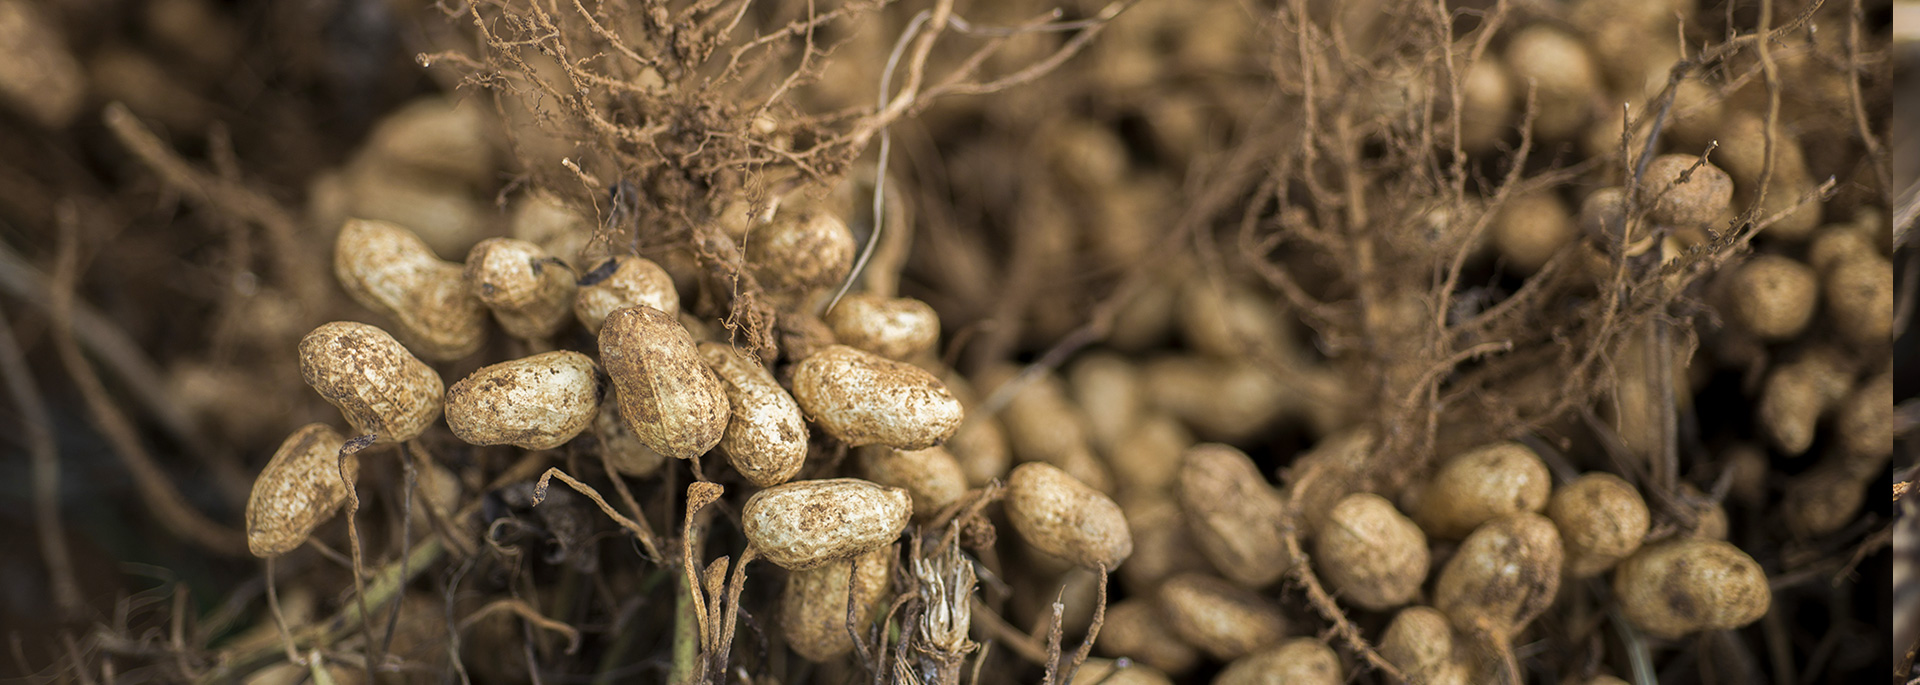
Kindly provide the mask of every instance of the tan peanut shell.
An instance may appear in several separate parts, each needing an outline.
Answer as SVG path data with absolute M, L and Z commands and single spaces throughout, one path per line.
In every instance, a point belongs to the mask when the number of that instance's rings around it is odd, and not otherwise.
M 1855 344 L 1871 350 L 1891 343 L 1893 329 L 1893 268 L 1890 260 L 1873 253 L 1854 256 L 1836 263 L 1826 272 L 1822 290 L 1828 311 L 1839 333 Z
M 1892 454 L 1894 429 L 1892 372 L 1888 370 L 1869 379 L 1860 385 L 1843 400 L 1836 412 L 1834 428 L 1842 450 L 1854 459 L 1848 459 L 1849 471 L 1862 478 L 1870 477 Z
M 672 278 L 658 264 L 643 258 L 629 255 L 610 258 L 602 261 L 584 274 L 574 296 L 573 309 L 575 316 L 590 332 L 598 334 L 608 317 L 616 311 L 633 306 L 642 305 L 671 314 L 678 314 L 680 299 Z
M 1023 539 L 1042 551 L 1083 567 L 1111 570 L 1119 566 L 1133 551 L 1133 542 L 1125 517 L 1118 505 L 1102 493 L 1075 479 L 1059 468 L 1040 462 L 1029 462 L 1016 467 L 1009 476 L 1005 503 L 1008 517 Z
M 907 491 L 858 479 L 826 479 L 789 482 L 760 491 L 749 498 L 741 514 L 746 537 L 772 562 L 790 570 L 807 569 L 870 551 L 892 543 L 906 526 L 913 507 Z
M 1563 553 L 1561 540 L 1551 521 L 1537 514 L 1522 512 L 1495 519 L 1480 526 L 1461 543 L 1441 571 L 1434 587 L 1434 606 L 1447 615 L 1451 623 L 1461 632 L 1504 643 L 1551 605 L 1561 582 Z
M 1602 77 L 1593 57 L 1579 38 L 1547 24 L 1536 24 L 1514 33 L 1509 40 L 1504 60 L 1521 92 L 1531 80 L 1536 89 L 1536 112 L 1532 124 L 1536 139 L 1557 141 L 1571 139 L 1590 119 L 1603 86 Z
M 1670 154 L 1656 157 L 1649 161 L 1642 176 L 1646 183 L 1641 192 L 1651 205 L 1647 214 L 1650 220 L 1667 226 L 1691 226 L 1713 222 L 1731 203 L 1734 183 L 1727 173 L 1711 163 L 1701 163 L 1696 155 Z
M 1170 674 L 1180 674 L 1189 670 L 1200 660 L 1198 651 L 1170 632 L 1153 601 L 1145 598 L 1132 598 L 1114 604 L 1107 608 L 1104 624 L 1095 647 L 1099 653 L 1117 658 L 1124 657 Z
M 441 414 L 444 386 L 439 376 L 386 332 L 374 326 L 355 322 L 332 322 L 318 327 L 304 337 L 299 346 L 301 372 L 308 385 L 339 409 L 359 434 L 376 434 L 378 443 L 401 442 L 417 437 Z
M 72 121 L 86 103 L 88 77 L 65 44 L 62 31 L 48 14 L 58 14 L 59 6 L 22 0 L 0 0 L 0 43 L 8 46 L 9 57 L 0 68 L 0 99 L 41 126 L 51 129 L 62 128 Z
M 1804 350 L 1798 357 L 1786 359 L 1771 369 L 1763 385 L 1757 407 L 1758 427 L 1779 451 L 1789 456 L 1803 455 L 1813 442 L 1820 419 L 1846 396 L 1852 385 L 1852 372 L 1844 353 L 1831 347 L 1819 346 Z
M 927 303 L 911 298 L 892 298 L 866 293 L 853 293 L 845 296 L 827 313 L 824 320 L 841 343 L 890 359 L 904 361 L 933 348 L 940 338 L 940 321 L 935 311 Z
M 1345 682 L 1339 658 L 1326 644 L 1315 638 L 1296 638 L 1271 649 L 1246 656 L 1234 661 L 1213 681 L 1214 685 L 1340 685 Z
M 1819 297 L 1819 283 L 1814 270 L 1794 259 L 1776 255 L 1761 255 L 1753 258 L 1734 272 L 1728 288 L 1731 310 L 1728 314 L 1741 329 L 1764 340 L 1781 341 L 1796 338 L 1811 322 Z
M 1112 477 L 1105 465 L 1093 454 L 1085 415 L 1069 396 L 1065 384 L 1051 371 L 1021 380 L 1015 366 L 1004 365 L 990 370 L 981 376 L 982 388 L 993 388 L 993 393 L 1009 383 L 1023 383 L 1013 394 L 999 416 L 1017 461 L 1036 461 L 1048 463 L 1064 470 L 1080 481 L 1102 492 L 1112 492 Z
M 864 636 L 866 627 L 875 618 L 889 589 L 894 559 L 894 547 L 883 545 L 857 557 L 832 561 L 813 568 L 790 571 L 781 596 L 780 626 L 789 646 L 802 657 L 811 661 L 824 662 L 853 651 L 853 639 L 848 628 L 848 605 L 854 606 L 854 629 Z
M 1413 682 L 1428 685 L 1466 685 L 1470 683 L 1468 666 L 1462 662 L 1454 642 L 1454 630 L 1443 613 L 1428 606 L 1411 606 L 1396 614 L 1377 644 L 1380 655 L 1398 668 Z
M 493 312 L 495 318 L 510 335 L 527 339 L 544 339 L 553 335 L 565 322 L 575 295 L 575 276 L 569 268 L 534 243 L 508 238 L 489 238 L 477 243 L 468 254 L 463 276 L 474 295 Z
M 937 446 L 922 450 L 902 451 L 879 445 L 856 448 L 862 475 L 873 482 L 906 490 L 911 496 L 916 518 L 931 518 L 966 495 L 968 488 L 967 477 L 960 464 L 947 449 Z
M 598 391 L 595 366 L 588 356 L 572 351 L 554 351 L 483 367 L 455 384 L 446 393 L 446 419 L 453 433 L 462 440 L 475 445 L 511 444 L 528 450 L 556 449 L 587 429 L 598 414 Z
M 1123 497 L 1163 495 L 1172 492 L 1182 461 L 1182 454 L 1195 443 L 1193 436 L 1179 421 L 1162 412 L 1152 411 L 1143 414 L 1129 426 L 1106 452 L 1108 469 L 1113 473 L 1117 489 Z
M 791 385 L 802 410 L 831 435 L 850 446 L 881 444 L 899 449 L 914 450 L 938 445 L 954 435 L 964 415 L 960 405 L 938 378 L 922 369 L 843 345 L 831 345 L 797 363 Z
M 1672 638 L 1702 630 L 1727 630 L 1750 624 L 1765 614 L 1770 606 L 1771 592 L 1766 576 L 1757 563 L 1742 550 L 1726 542 L 1693 538 L 1682 538 L 1644 547 L 1614 570 L 1613 589 L 1622 612 L 1633 625 L 1654 636 Z
M 1501 442 L 1473 449 L 1446 462 L 1428 485 L 1428 492 L 1446 495 L 1423 497 L 1413 517 L 1430 536 L 1442 539 L 1460 539 L 1484 522 L 1506 514 L 1541 511 L 1548 500 L 1551 482 L 1546 466 L 1530 449 L 1517 443 Z
M 1530 274 L 1537 271 L 1562 248 L 1576 240 L 1579 234 L 1571 209 L 1553 192 L 1535 192 L 1516 196 L 1508 200 L 1490 228 L 1492 242 L 1502 259 L 1513 269 L 1522 274 Z
M 1280 493 L 1270 486 L 1250 458 L 1232 446 L 1209 443 L 1188 448 L 1179 467 L 1176 493 L 1197 547 L 1224 577 L 1249 587 L 1263 586 L 1279 579 L 1294 563 L 1284 544 L 1284 529 L 1291 521 Z
M 521 197 L 516 203 L 509 221 L 509 234 L 514 238 L 532 243 L 578 270 L 583 270 L 591 265 L 582 262 L 582 250 L 592 238 L 594 223 L 575 210 L 559 197 L 543 189 L 535 189 Z
M 1135 364 L 1124 357 L 1110 352 L 1095 352 L 1080 355 L 1067 371 L 1067 380 L 1073 402 L 1081 408 L 1090 441 L 1104 454 L 1111 454 L 1113 450 L 1125 444 L 1125 438 L 1147 407 L 1143 384 Z
M 632 431 L 621 417 L 616 389 L 609 387 L 596 414 L 593 430 L 601 446 L 601 458 L 608 461 L 619 474 L 636 477 L 645 477 L 654 474 L 666 462 L 666 457 L 646 446 Z
M 1787 528 L 1798 539 L 1812 539 L 1836 533 L 1853 521 L 1863 507 L 1867 489 L 1871 482 L 1871 476 L 1864 478 L 1852 474 L 1845 456 L 1836 455 L 1829 457 L 1815 468 L 1797 475 L 1789 482 L 1780 505 Z
M 358 303 L 394 320 L 409 346 L 423 358 L 435 361 L 451 361 L 476 353 L 485 341 L 487 309 L 466 285 L 463 266 L 441 260 L 416 234 L 398 225 L 382 221 L 349 219 L 340 231 L 335 244 L 334 263 L 336 276 L 349 295 Z
M 803 291 L 836 285 L 845 277 L 853 262 L 857 247 L 850 231 L 841 219 L 817 207 L 777 213 L 773 220 L 749 232 L 745 249 L 749 269 L 763 286 L 776 291 Z
M 1277 607 L 1261 596 L 1220 579 L 1196 574 L 1184 574 L 1167 579 L 1159 588 L 1156 597 L 1170 631 L 1218 660 L 1229 661 L 1280 642 L 1286 636 L 1287 624 Z
M 1212 567 L 1196 546 L 1178 504 L 1166 498 L 1148 498 L 1130 501 L 1123 507 L 1134 544 L 1134 552 L 1119 570 L 1120 580 L 1130 592 L 1146 592 L 1158 586 L 1161 580 L 1174 575 L 1191 572 L 1203 573 L 1211 571 Z
M 788 481 L 799 471 L 807 455 L 808 432 L 797 403 L 765 367 L 724 344 L 704 342 L 698 345 L 699 352 L 721 381 L 730 407 L 730 418 L 719 445 L 725 451 L 732 466 L 756 485 L 766 487 Z
M 732 412 L 722 383 L 697 350 L 692 338 L 671 314 L 643 305 L 618 310 L 609 316 L 599 336 L 601 361 L 616 388 L 622 417 L 634 434 L 651 449 L 671 458 L 688 459 L 704 454 L 721 441 Z
M 1317 532 L 1314 543 L 1316 565 L 1322 578 L 1347 602 L 1376 611 L 1397 607 L 1416 599 L 1427 576 L 1430 560 L 1426 537 L 1412 520 L 1403 515 L 1386 499 L 1370 493 L 1356 493 L 1341 500 L 1330 513 L 1327 523 Z
M 1617 562 L 1636 551 L 1649 531 L 1650 515 L 1645 502 L 1633 486 L 1617 476 L 1604 473 L 1588 473 L 1555 490 L 1549 502 L 1547 514 L 1561 535 L 1566 554 L 1564 567 L 1567 575 L 1576 579 L 1593 577 L 1611 569 Z
M 335 510 L 348 499 L 348 490 L 359 472 L 357 455 L 346 456 L 345 468 L 348 481 L 342 481 L 338 455 L 345 441 L 332 427 L 317 423 L 301 427 L 284 441 L 255 481 L 246 509 L 247 541 L 252 554 L 263 559 L 291 552 L 304 543 L 314 528 L 333 515 Z

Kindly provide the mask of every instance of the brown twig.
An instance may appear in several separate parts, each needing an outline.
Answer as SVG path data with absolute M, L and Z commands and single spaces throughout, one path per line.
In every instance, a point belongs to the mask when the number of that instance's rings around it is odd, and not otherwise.
M 86 359 L 74 337 L 71 312 L 75 298 L 74 289 L 79 277 L 79 221 L 71 204 L 61 210 L 60 248 L 52 280 L 50 307 L 54 343 L 62 362 L 87 404 L 96 424 L 134 478 L 142 499 L 155 514 L 158 521 L 176 534 L 210 551 L 231 556 L 247 555 L 244 535 L 209 519 L 188 503 L 141 441 L 133 424 L 114 404 L 112 396 Z
M 630 519 L 622 515 L 616 510 L 592 487 L 568 475 L 556 467 L 548 469 L 537 481 L 532 502 L 537 506 L 545 497 L 551 480 L 556 477 L 573 489 L 589 498 L 611 519 L 637 537 L 652 559 L 657 562 L 661 558 L 655 536 L 645 518 Z M 631 501 L 630 493 L 627 497 Z M 638 515 L 636 503 L 635 508 Z
M 462 619 L 456 627 L 456 631 L 463 633 L 488 616 L 504 611 L 514 614 L 533 626 L 564 635 L 568 641 L 568 646 L 564 652 L 570 655 L 577 653 L 582 643 L 582 634 L 579 629 L 560 621 L 545 616 L 521 599 L 508 597 L 495 600 L 474 611 Z
M 20 415 L 21 432 L 25 437 L 31 460 L 34 514 L 43 562 L 47 569 L 55 607 L 62 616 L 77 616 L 84 608 L 72 561 L 60 510 L 60 464 L 50 414 L 35 385 L 29 368 L 8 320 L 0 314 L 0 373 Z

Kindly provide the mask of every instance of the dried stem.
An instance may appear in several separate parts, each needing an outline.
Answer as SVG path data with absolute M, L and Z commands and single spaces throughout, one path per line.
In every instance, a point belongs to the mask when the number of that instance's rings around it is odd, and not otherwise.
M 20 415 L 21 432 L 25 437 L 31 460 L 34 514 L 43 562 L 46 566 L 55 606 L 61 616 L 77 617 L 85 608 L 76 578 L 60 510 L 60 463 L 50 414 L 35 385 L 29 368 L 9 322 L 0 314 L 0 373 Z

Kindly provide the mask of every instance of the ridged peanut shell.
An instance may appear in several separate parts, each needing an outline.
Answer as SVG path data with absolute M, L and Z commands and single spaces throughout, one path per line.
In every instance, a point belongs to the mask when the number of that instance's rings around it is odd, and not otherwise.
M 468 254 L 463 276 L 474 295 L 494 313 L 495 318 L 509 334 L 525 339 L 544 339 L 554 334 L 565 322 L 575 295 L 575 277 L 571 270 L 534 243 L 508 238 L 490 238 L 477 243 Z
M 1560 533 L 1566 552 L 1565 567 L 1568 577 L 1589 578 L 1609 570 L 1620 560 L 1636 551 L 1649 530 L 1650 515 L 1644 499 L 1632 485 L 1612 474 L 1590 472 L 1555 490 L 1546 511 Z
M 338 407 L 359 434 L 376 434 L 378 443 L 401 442 L 418 437 L 441 413 L 444 389 L 441 378 L 384 330 L 358 322 L 332 322 L 318 327 L 303 338 L 298 349 L 303 379 L 330 403 Z
M 1440 573 L 1434 587 L 1434 604 L 1460 632 L 1499 642 L 1509 640 L 1551 604 L 1560 586 L 1563 554 L 1560 536 L 1549 519 L 1526 511 L 1487 522 L 1462 541 Z
M 615 311 L 638 305 L 644 305 L 663 312 L 678 313 L 680 299 L 671 276 L 655 262 L 635 256 L 621 256 L 605 259 L 581 277 L 573 300 L 573 310 L 577 319 L 591 332 L 598 334 L 608 317 Z
M 1771 591 L 1765 573 L 1747 553 L 1726 542 L 1696 538 L 1680 538 L 1643 548 L 1615 569 L 1613 589 L 1623 615 L 1635 626 L 1654 636 L 1672 638 L 1702 630 L 1728 630 L 1748 625 L 1766 614 L 1771 602 Z
M 730 418 L 719 446 L 725 451 L 732 467 L 756 485 L 766 487 L 790 480 L 803 465 L 808 449 L 808 432 L 798 404 L 765 367 L 724 344 L 704 342 L 698 345 L 699 352 L 720 379 L 730 407 Z
M 570 351 L 553 351 L 483 367 L 451 387 L 446 394 L 446 419 L 455 436 L 473 445 L 513 445 L 529 450 L 550 450 L 565 444 L 590 426 L 598 413 L 599 394 L 594 362 L 586 355 Z
M 815 568 L 831 561 L 866 553 L 895 541 L 905 527 L 913 510 L 907 491 L 851 478 L 789 482 L 763 490 L 750 497 L 741 514 L 745 535 L 772 562 L 790 570 Z
M 609 316 L 598 337 L 602 363 L 616 387 L 621 414 L 630 429 L 646 446 L 667 457 L 690 459 L 711 450 L 722 439 L 732 412 L 722 383 L 698 351 L 690 334 L 671 314 L 643 305 L 618 310 Z
M 794 368 L 792 384 L 795 398 L 807 415 L 834 437 L 850 446 L 880 444 L 903 450 L 925 449 L 942 443 L 954 435 L 964 415 L 960 404 L 937 377 L 915 366 L 890 360 L 844 345 L 830 345 L 799 362 Z
M 874 620 L 889 589 L 895 550 L 889 545 L 878 547 L 857 557 L 857 568 L 854 558 L 836 560 L 813 568 L 789 572 L 781 597 L 780 626 L 789 646 L 803 658 L 816 662 L 824 662 L 852 651 L 853 643 L 847 625 L 849 603 L 855 607 L 855 627 L 863 634 L 868 623 Z
M 891 298 L 865 293 L 854 293 L 844 297 L 826 314 L 825 321 L 840 342 L 891 359 L 904 361 L 930 349 L 939 341 L 940 321 L 932 307 L 922 301 L 910 298 Z
M 1442 539 L 1460 539 L 1488 520 L 1518 512 L 1538 512 L 1547 504 L 1552 481 L 1543 461 L 1528 448 L 1517 443 L 1502 442 L 1480 447 L 1459 455 L 1442 465 L 1428 485 L 1428 492 L 1445 495 L 1423 497 L 1414 512 L 1414 518 L 1430 537 Z
M 1214 685 L 1340 685 L 1345 682 L 1339 658 L 1326 644 L 1315 638 L 1296 638 L 1271 649 L 1246 656 L 1234 661 L 1213 681 Z
M 1356 493 L 1341 500 L 1331 511 L 1327 522 L 1318 532 L 1314 541 L 1314 560 L 1320 575 L 1345 602 L 1376 611 L 1400 606 L 1417 598 L 1428 571 L 1430 559 L 1426 536 L 1412 520 L 1403 515 L 1386 499 L 1370 493 Z
M 959 462 L 947 449 L 937 446 L 923 450 L 903 451 L 877 445 L 856 448 L 862 475 L 873 482 L 906 490 L 911 496 L 916 517 L 929 519 L 963 498 L 968 491 L 967 477 Z
M 423 357 L 435 361 L 452 361 L 476 353 L 485 341 L 487 309 L 468 287 L 463 266 L 440 260 L 431 248 L 413 232 L 398 225 L 382 221 L 349 219 L 342 227 L 336 240 L 334 258 L 335 273 L 343 288 L 358 303 L 392 319 L 410 348 Z
M 1160 586 L 1156 598 L 1170 631 L 1217 659 L 1229 661 L 1278 643 L 1286 636 L 1287 623 L 1277 607 L 1262 596 L 1219 579 L 1197 574 L 1182 574 L 1168 579 Z
M 1006 504 L 1008 516 L 1015 529 L 1028 542 L 1042 551 L 1086 568 L 1115 569 L 1132 553 L 1133 546 L 1130 531 L 1121 509 L 1107 496 L 1079 481 L 1058 468 L 1041 462 L 1028 462 L 1015 468 L 1009 477 Z
M 346 481 L 342 480 L 338 455 L 346 440 L 328 425 L 315 423 L 302 427 L 284 441 L 255 481 L 246 509 L 248 549 L 257 557 L 266 558 L 288 553 L 303 544 L 315 528 L 333 515 L 334 511 L 348 499 L 348 489 L 358 473 L 358 456 L 350 455 L 345 458 Z
M 1197 547 L 1223 576 L 1247 587 L 1260 587 L 1275 581 L 1291 567 L 1294 560 L 1285 547 L 1283 531 L 1291 519 L 1279 492 L 1269 485 L 1250 458 L 1235 448 L 1221 444 L 1200 444 L 1187 450 L 1179 468 L 1176 492 Z

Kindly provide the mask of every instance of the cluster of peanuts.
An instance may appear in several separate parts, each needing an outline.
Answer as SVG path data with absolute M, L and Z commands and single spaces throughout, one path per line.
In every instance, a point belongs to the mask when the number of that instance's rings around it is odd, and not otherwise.
M 888 605 L 907 527 L 934 521 L 997 481 L 1005 483 L 1004 519 L 1019 535 L 1005 544 L 1015 614 L 1040 626 L 1059 595 L 1068 632 L 1089 628 L 1104 573 L 1117 573 L 1124 598 L 1105 610 L 1095 653 L 1076 681 L 1156 684 L 1219 666 L 1215 683 L 1341 684 L 1354 666 L 1277 599 L 1279 586 L 1306 564 L 1345 608 L 1384 619 L 1369 639 L 1383 658 L 1418 683 L 1498 682 L 1502 656 L 1574 581 L 1605 580 L 1622 617 L 1660 641 L 1748 625 L 1768 612 L 1772 594 L 1760 563 L 1728 541 L 1728 514 L 1714 495 L 1690 490 L 1698 521 L 1684 530 L 1657 530 L 1645 496 L 1624 478 L 1601 472 L 1557 474 L 1528 444 L 1500 441 L 1444 454 L 1429 477 L 1400 492 L 1369 491 L 1352 470 L 1379 441 L 1343 388 L 1342 359 L 1320 360 L 1261 288 L 1178 260 L 1122 310 L 1108 344 L 1037 375 L 1005 362 L 964 377 L 937 357 L 942 322 L 921 300 L 860 291 L 825 306 L 855 259 L 856 237 L 837 213 L 797 200 L 764 215 L 721 223 L 759 282 L 782 304 L 779 357 L 762 359 L 721 340 L 719 323 L 683 307 L 678 266 L 629 254 L 590 259 L 594 224 L 551 195 L 529 191 L 503 226 L 492 226 L 471 171 L 492 167 L 482 120 L 442 101 L 423 101 L 388 120 L 367 154 L 315 187 L 316 220 L 340 227 L 333 257 L 340 285 L 386 327 L 335 321 L 308 333 L 298 351 L 305 380 L 345 416 L 351 435 L 317 423 L 289 436 L 257 482 L 248 510 L 249 543 L 261 557 L 290 552 L 348 499 L 358 462 L 339 457 L 351 436 L 405 443 L 437 424 L 464 442 L 540 451 L 581 443 L 624 477 L 653 478 L 670 463 L 718 453 L 751 487 L 739 524 L 761 556 L 788 571 L 776 619 L 787 647 L 812 662 L 844 660 L 855 648 L 847 623 L 872 624 Z M 1884 214 L 1866 206 L 1838 219 L 1807 198 L 1821 176 L 1800 137 L 1767 127 L 1748 93 L 1725 97 L 1692 80 L 1681 83 L 1664 149 L 1641 172 L 1644 216 L 1627 216 L 1629 179 L 1610 168 L 1589 185 L 1512 197 L 1492 223 L 1482 258 L 1521 278 L 1572 250 L 1578 277 L 1605 282 L 1609 246 L 1670 260 L 1714 239 L 1736 212 L 1759 201 L 1768 224 L 1752 257 L 1711 279 L 1701 351 L 1672 365 L 1681 404 L 1724 368 L 1745 373 L 1756 433 L 1716 447 L 1732 499 L 1755 513 L 1781 490 L 1786 528 L 1803 539 L 1833 533 L 1853 521 L 1891 452 L 1891 367 L 1892 283 Z M 1604 27 L 1584 35 L 1547 21 L 1516 29 L 1464 74 L 1463 149 L 1486 155 L 1512 136 L 1524 83 L 1537 88 L 1533 135 L 1606 157 L 1620 145 L 1620 99 L 1644 106 L 1680 55 L 1663 53 L 1675 28 L 1664 3 L 1591 0 L 1572 4 L 1570 25 Z M 1078 235 L 1110 266 L 1141 257 L 1157 221 L 1171 180 L 1133 164 L 1112 126 L 1060 124 L 1051 154 L 1063 188 L 1030 211 L 1034 231 L 1071 253 Z M 1629 335 L 1605 412 L 1630 453 L 1651 456 L 1661 440 L 1646 351 Z M 433 365 L 469 360 L 488 345 L 495 323 L 524 350 L 551 349 L 584 330 L 594 345 L 541 352 L 485 366 L 447 387 Z M 1279 423 L 1303 423 L 1316 442 L 1274 475 L 1241 450 Z M 1101 231 L 1055 230 L 1079 200 L 1106 197 Z M 851 449 L 843 471 L 795 481 L 822 443 Z M 1140 78 L 1120 42 L 1100 71 L 1122 87 Z M 1773 461 L 1798 458 L 1821 447 L 1821 465 L 1778 484 Z M 1786 51 L 1782 69 L 1813 73 L 1813 55 Z M 1205 41 L 1190 41 L 1195 64 L 1211 64 Z M 1383 110 L 1411 97 L 1378 94 Z

